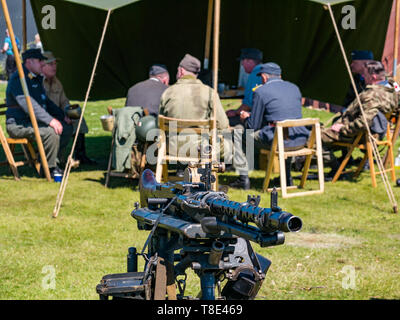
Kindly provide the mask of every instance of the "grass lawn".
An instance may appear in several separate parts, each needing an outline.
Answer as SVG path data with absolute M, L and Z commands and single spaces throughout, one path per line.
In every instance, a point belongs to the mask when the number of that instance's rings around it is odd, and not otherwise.
M 112 177 L 109 189 L 104 188 L 105 174 L 110 146 L 111 134 L 102 130 L 99 118 L 106 113 L 106 106 L 123 107 L 124 99 L 88 103 L 85 117 L 91 132 L 87 136 L 88 155 L 99 163 L 97 167 L 83 167 L 72 171 L 59 217 L 55 219 L 51 218 L 59 186 L 38 178 L 32 168 L 20 168 L 22 180 L 16 183 L 6 167 L 0 167 L 0 299 L 98 299 L 95 288 L 104 274 L 125 272 L 127 248 L 134 245 L 140 250 L 149 233 L 137 230 L 136 221 L 130 217 L 134 202 L 139 201 L 138 183 Z M 287 235 L 285 245 L 262 249 L 255 245 L 256 251 L 270 259 L 272 264 L 257 299 L 400 299 L 400 216 L 392 214 L 390 205 L 380 177 L 378 187 L 373 190 L 368 172 L 364 172 L 357 181 L 340 181 L 334 184 L 326 182 L 324 195 L 279 200 L 279 205 L 285 210 L 301 217 L 305 226 L 300 233 Z M 270 196 L 260 192 L 264 175 L 263 171 L 254 171 L 251 175 L 253 188 L 249 193 L 262 196 L 261 205 L 268 207 Z M 304 117 L 319 117 L 323 122 L 332 116 L 326 112 L 304 108 Z M 189 274 L 187 294 L 196 295 L 200 284 L 194 274 Z M 231 189 L 228 194 L 231 200 L 246 201 L 247 193 Z M 225 184 L 235 178 L 234 172 L 220 175 L 220 182 Z M 55 288 L 45 287 L 51 275 L 54 270 Z M 237 106 L 237 101 L 228 100 L 223 102 L 227 109 Z M 0 84 L 0 100 L 4 99 L 5 84 Z M 399 199 L 400 189 L 393 186 L 395 196 Z M 316 182 L 308 181 L 306 186 L 316 187 Z M 0 150 L 0 159 L 4 160 L 4 152 Z M 0 122 L 4 128 L 4 116 Z

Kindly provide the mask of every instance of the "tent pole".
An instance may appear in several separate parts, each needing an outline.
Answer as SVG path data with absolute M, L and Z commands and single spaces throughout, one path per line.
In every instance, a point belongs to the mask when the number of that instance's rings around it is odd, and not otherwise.
M 205 50 L 204 55 L 204 61 L 203 65 L 205 70 L 208 70 L 209 68 L 210 49 L 211 45 L 211 32 L 212 20 L 213 8 L 213 4 L 214 0 L 209 0 L 208 5 L 207 23 L 206 30 Z
M 395 23 L 395 27 L 394 44 L 394 51 L 393 70 L 393 78 L 395 78 L 397 74 L 397 66 L 398 56 L 399 36 L 399 18 L 400 4 L 400 0 L 397 0 L 396 3 Z
M 27 47 L 27 24 L 26 7 L 26 0 L 22 0 L 22 23 L 23 41 L 23 47 L 22 45 L 23 51 L 26 51 Z
M 219 56 L 219 44 L 220 22 L 220 0 L 215 0 L 214 15 L 214 34 L 213 55 L 213 86 L 214 90 L 217 90 L 218 84 L 218 78 Z
M 363 120 L 367 130 L 369 140 L 373 148 L 373 152 L 380 171 L 383 182 L 390 201 L 391 202 L 394 213 L 398 213 L 398 208 L 396 200 L 393 191 L 389 182 L 377 147 L 376 140 L 372 135 L 366 119 L 365 111 L 364 111 L 358 91 L 355 84 L 354 77 L 353 77 L 343 44 L 334 16 L 330 2 L 327 5 L 338 40 L 341 50 L 350 78 L 356 97 L 358 104 L 360 108 Z
M 46 156 L 42 142 L 36 118 L 27 86 L 23 69 L 20 56 L 18 50 L 12 25 L 7 5 L 6 0 L 1 0 L 4 15 L 8 29 L 10 34 L 10 38 L 12 42 L 12 47 L 14 55 L 21 84 L 22 89 L 24 93 L 27 105 L 30 118 L 34 131 L 34 133 L 38 148 L 44 173 L 47 180 L 51 182 L 51 178 L 49 170 Z
M 97 53 L 89 83 L 84 102 L 82 109 L 81 115 L 76 129 L 76 133 L 79 133 L 82 121 L 93 82 L 95 74 L 102 47 L 104 41 L 105 35 L 109 21 L 110 15 L 113 10 L 109 9 L 107 15 Z M 66 166 L 60 187 L 57 197 L 55 207 L 53 211 L 53 218 L 57 217 L 59 213 L 64 195 L 66 188 L 69 176 L 70 171 L 72 167 L 72 158 L 76 144 L 78 136 L 78 134 L 75 134 L 74 140 L 72 146 L 70 154 L 68 158 Z
M 213 144 L 212 161 L 215 162 L 217 161 L 217 158 L 215 146 L 217 141 L 217 133 L 216 110 L 216 101 L 218 93 L 217 91 L 218 83 L 218 77 L 219 55 L 219 45 L 220 23 L 220 0 L 214 0 L 214 30 L 213 41 L 214 39 L 213 46 L 213 90 L 214 88 L 213 97 L 213 115 L 214 127 L 215 129 L 213 133 Z

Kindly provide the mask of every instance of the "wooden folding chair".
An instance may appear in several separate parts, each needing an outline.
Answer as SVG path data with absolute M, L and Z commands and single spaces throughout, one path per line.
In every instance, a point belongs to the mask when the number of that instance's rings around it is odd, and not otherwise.
M 29 164 L 33 166 L 36 170 L 40 176 L 40 163 L 37 156 L 34 148 L 31 141 L 25 138 L 19 139 L 7 138 L 0 124 L 0 142 L 3 148 L 6 157 L 6 161 L 0 162 L 0 166 L 8 165 L 13 173 L 15 180 L 21 180 L 18 171 L 18 167 Z M 7 106 L 3 103 L 0 107 L 0 116 L 5 115 Z M 18 156 L 23 154 L 26 160 L 20 161 L 15 161 L 14 156 Z M 22 149 L 23 153 L 15 153 L 15 145 L 20 145 Z
M 392 113 L 392 114 L 389 119 L 389 123 L 391 128 L 392 143 L 393 149 L 394 147 L 400 132 L 400 112 L 398 109 L 396 112 Z M 386 169 L 388 165 L 390 160 L 389 149 L 388 149 L 384 158 L 384 166 Z
M 367 131 L 362 131 L 356 136 L 354 141 L 350 143 L 342 142 L 335 142 L 333 145 L 347 148 L 347 153 L 332 180 L 332 184 L 336 182 L 342 174 L 353 172 L 353 178 L 357 178 L 360 174 L 367 160 L 369 161 L 370 173 L 373 188 L 377 188 L 376 175 L 381 174 L 381 172 L 375 169 L 375 162 L 376 160 L 373 153 L 372 146 L 368 137 Z M 384 172 L 390 172 L 392 181 L 396 181 L 395 173 L 393 145 L 394 146 L 396 130 L 398 135 L 399 126 L 397 118 L 396 123 L 396 128 L 394 132 L 391 131 L 391 125 L 388 121 L 386 133 L 384 140 L 377 140 L 376 143 L 378 147 L 382 146 L 388 148 L 385 162 L 384 163 Z M 355 149 L 366 150 L 365 154 L 359 165 L 355 171 L 351 170 L 343 171 L 345 168 L 352 154 Z M 387 115 L 387 118 L 390 119 L 391 115 Z
M 279 161 L 280 177 L 281 187 L 276 189 L 281 189 L 283 198 L 289 198 L 298 196 L 302 196 L 320 194 L 324 192 L 324 176 L 323 167 L 322 148 L 320 128 L 320 120 L 316 118 L 306 118 L 304 119 L 300 119 L 280 121 L 276 123 L 276 128 L 272 145 L 269 154 L 269 158 L 266 170 L 266 174 L 263 185 L 263 192 L 273 190 L 268 188 L 271 177 L 273 165 L 277 157 Z M 303 148 L 293 151 L 285 150 L 284 145 L 284 131 L 291 127 L 298 127 L 301 126 L 313 126 L 307 143 Z M 299 156 L 306 156 L 301 179 L 299 186 L 287 186 L 286 181 L 285 159 Z M 303 189 L 308 176 L 311 161 L 313 156 L 316 156 L 317 160 L 319 190 L 304 191 L 292 193 L 288 193 L 288 190 L 298 188 Z
M 169 151 L 167 147 L 167 140 L 169 133 L 174 132 L 174 134 L 178 135 L 184 131 L 190 130 L 190 133 L 195 134 L 208 136 L 208 143 L 213 147 L 212 133 L 215 128 L 213 119 L 205 120 L 183 119 L 170 118 L 159 115 L 158 117 L 160 132 L 156 172 L 156 180 L 159 182 L 173 180 L 177 178 L 168 176 L 168 163 L 172 161 L 176 163 L 181 162 L 204 163 L 208 163 L 212 161 L 212 156 L 200 158 L 200 151 L 198 157 L 189 157 L 169 154 Z M 179 152 L 178 147 L 177 150 Z

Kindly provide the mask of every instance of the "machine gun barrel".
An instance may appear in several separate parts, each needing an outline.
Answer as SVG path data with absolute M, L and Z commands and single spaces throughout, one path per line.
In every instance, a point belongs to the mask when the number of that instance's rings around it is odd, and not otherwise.
M 210 212 L 215 215 L 224 215 L 237 218 L 239 220 L 245 223 L 252 222 L 256 224 L 262 231 L 267 232 L 281 231 L 286 232 L 298 232 L 302 227 L 302 220 L 298 217 L 286 212 L 280 210 L 280 208 L 264 208 L 253 205 L 249 203 L 243 203 L 232 201 L 217 195 L 214 197 L 209 197 L 206 202 L 210 208 Z
M 146 207 L 152 203 L 161 205 L 166 203 L 173 198 L 175 198 L 175 206 L 188 213 L 192 212 L 191 216 L 199 223 L 204 216 L 217 216 L 221 221 L 225 221 L 224 217 L 237 220 L 245 224 L 250 223 L 255 223 L 262 233 L 270 233 L 278 231 L 287 232 L 298 232 L 302 227 L 302 220 L 298 217 L 286 212 L 275 206 L 271 208 L 263 208 L 248 202 L 242 202 L 230 201 L 224 193 L 202 190 L 201 185 L 194 187 L 181 182 L 173 184 L 160 184 L 155 181 L 154 174 L 149 170 L 145 170 L 142 176 L 141 183 L 141 197 L 142 207 Z M 195 189 L 189 192 L 185 188 Z

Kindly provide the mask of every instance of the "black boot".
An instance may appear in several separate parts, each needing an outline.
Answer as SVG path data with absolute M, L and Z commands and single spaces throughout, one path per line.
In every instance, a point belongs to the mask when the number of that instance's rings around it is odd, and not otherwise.
M 86 154 L 85 141 L 85 135 L 81 133 L 77 135 L 79 136 L 78 137 L 76 142 L 76 146 L 74 156 L 75 160 L 79 160 L 81 165 L 82 164 L 95 165 L 97 164 L 97 162 L 88 158 Z
M 230 187 L 235 188 L 247 190 L 250 189 L 250 180 L 248 176 L 246 175 L 240 175 L 238 179 L 233 182 L 229 184 Z
M 285 165 L 286 181 L 286 185 L 287 187 L 295 185 L 293 183 L 293 180 L 291 174 L 291 164 L 292 158 L 287 158 L 285 161 Z M 268 188 L 279 187 L 281 187 L 280 178 L 280 176 L 271 180 L 269 184 Z
M 292 157 L 285 159 L 286 182 L 286 185 L 289 186 L 293 186 L 293 180 L 291 176 L 291 167 Z

